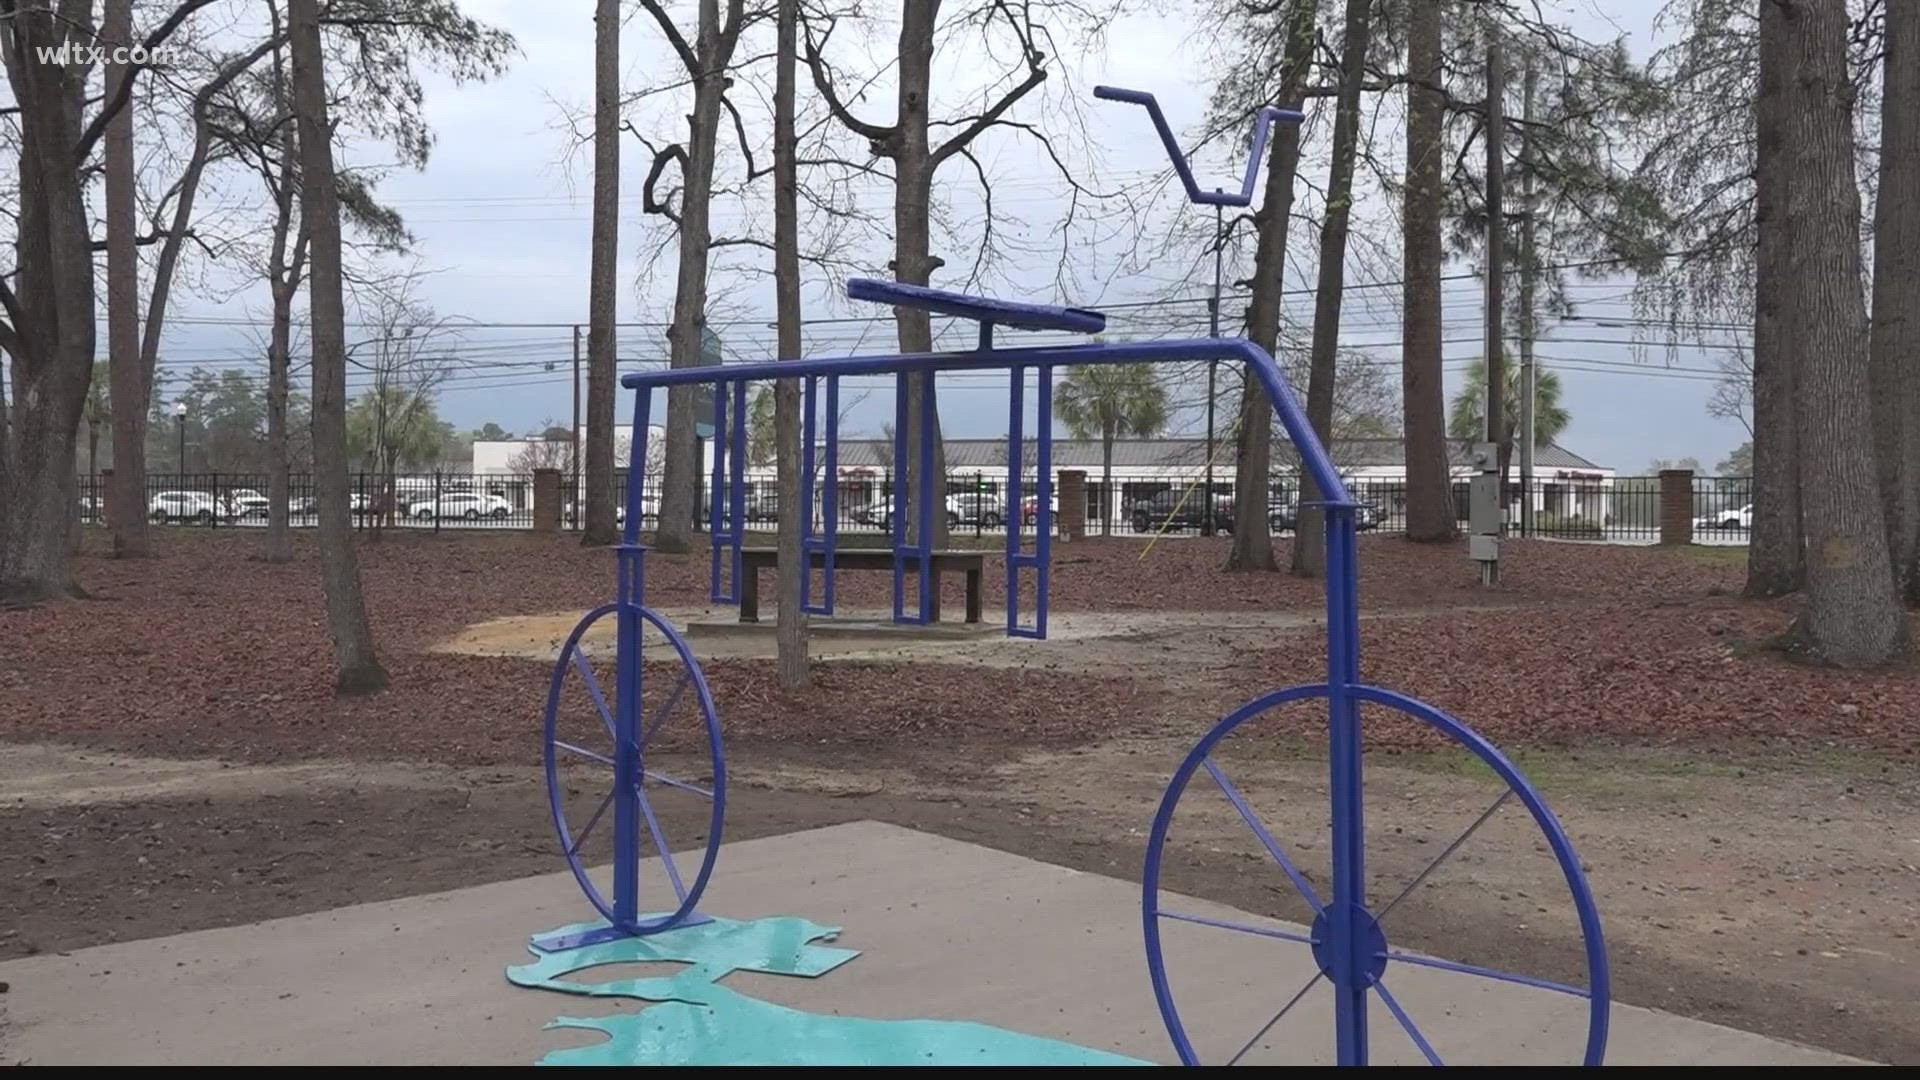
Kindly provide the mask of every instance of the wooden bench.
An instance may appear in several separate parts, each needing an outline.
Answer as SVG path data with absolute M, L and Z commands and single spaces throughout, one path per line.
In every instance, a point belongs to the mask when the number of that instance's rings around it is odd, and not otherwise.
M 966 578 L 966 623 L 982 622 L 982 580 L 985 557 L 980 551 L 940 551 L 931 555 L 932 577 L 930 621 L 938 621 L 940 617 L 940 574 L 944 571 L 964 571 Z M 778 566 L 778 550 L 774 548 L 742 548 L 743 579 L 740 583 L 739 620 L 744 623 L 759 622 L 759 570 Z M 847 570 L 892 570 L 895 561 L 891 549 L 857 548 L 839 548 L 835 556 L 836 572 Z M 817 572 L 825 570 L 824 552 L 813 552 L 812 565 Z M 917 570 L 918 560 L 909 556 L 907 564 L 910 573 Z M 909 592 L 909 607 L 913 607 L 914 593 Z

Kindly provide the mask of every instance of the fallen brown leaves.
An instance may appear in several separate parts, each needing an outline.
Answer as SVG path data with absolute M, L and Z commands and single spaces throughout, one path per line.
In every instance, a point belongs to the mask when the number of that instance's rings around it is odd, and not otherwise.
M 548 669 L 541 663 L 429 653 L 431 643 L 484 618 L 588 608 L 611 597 L 614 560 L 609 552 L 527 534 L 396 538 L 360 548 L 369 606 L 394 689 L 377 697 L 336 699 L 311 539 L 300 537 L 298 561 L 276 566 L 255 561 L 257 534 L 168 536 L 160 558 L 135 563 L 83 556 L 78 577 L 96 599 L 0 613 L 0 739 L 94 743 L 153 752 L 258 759 L 327 756 L 481 763 L 534 762 Z M 1362 543 L 1363 610 L 1452 608 L 1447 614 L 1369 622 L 1364 636 L 1369 678 L 1435 702 L 1501 742 L 1712 745 L 1774 743 L 1920 751 L 1920 683 L 1911 671 L 1847 674 L 1809 669 L 1771 658 L 1731 659 L 1729 641 L 1762 638 L 1785 622 L 1785 609 L 1708 598 L 1739 586 L 1739 569 L 1642 549 L 1514 543 L 1506 583 L 1492 595 L 1475 585 L 1461 549 L 1370 537 Z M 949 665 L 819 665 L 815 687 L 793 694 L 776 688 L 769 664 L 729 660 L 708 667 L 730 740 L 788 745 L 994 748 L 1078 743 L 1142 725 L 1155 703 L 1189 692 L 1179 672 L 1144 670 L 1129 680 L 1042 669 L 986 671 Z M 1140 541 L 1094 540 L 1057 548 L 1054 603 L 1059 610 L 1319 610 L 1323 585 L 1282 574 L 1225 574 L 1225 541 L 1162 542 L 1143 560 Z M 1319 637 L 1304 633 L 1242 657 L 1245 694 L 1322 677 Z M 705 602 L 707 558 L 702 554 L 648 559 L 648 600 L 664 607 Z M 842 601 L 857 608 L 887 603 L 887 574 L 843 576 Z M 1549 602 L 1552 607 L 1489 613 L 1468 610 L 1487 603 Z M 1383 734 L 1374 745 L 1425 745 L 1421 733 Z M 994 555 L 987 579 L 990 598 L 1003 578 Z M 947 580 L 950 611 L 961 602 L 960 581 Z

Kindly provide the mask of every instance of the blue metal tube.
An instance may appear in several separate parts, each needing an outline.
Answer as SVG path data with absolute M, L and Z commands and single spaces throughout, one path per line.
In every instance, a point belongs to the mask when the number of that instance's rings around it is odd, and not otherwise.
M 623 387 L 635 389 L 739 380 L 764 380 L 815 374 L 845 376 L 937 371 L 1001 370 L 1017 365 L 1064 366 L 1098 364 L 1219 360 L 1247 363 L 1272 402 L 1285 430 L 1301 455 L 1304 470 L 1312 476 L 1328 508 L 1356 505 L 1333 463 L 1315 435 L 1291 389 L 1270 353 L 1244 338 L 1201 338 L 1184 340 L 1120 343 L 1097 343 L 996 350 L 992 352 L 934 353 L 811 359 L 630 373 L 622 377 Z M 896 441 L 903 442 L 904 411 L 898 414 Z M 904 446 L 896 446 L 896 463 L 905 451 Z
M 1022 496 L 1024 461 L 1023 451 L 1025 367 L 1015 366 L 1010 369 L 1010 386 L 1008 432 L 1008 485 L 1005 505 L 1006 537 L 1007 607 L 1006 624 L 1009 635 L 1019 635 L 1022 631 L 1019 615 L 1019 572 L 1025 555 L 1021 531 L 1023 525 Z
M 906 474 L 909 461 L 907 450 L 908 389 L 909 376 L 903 369 L 896 378 L 896 411 L 893 458 L 891 533 L 893 556 L 893 617 L 896 623 L 905 619 L 905 567 L 907 520 Z
M 713 603 L 727 603 L 721 580 L 721 549 L 720 540 L 726 505 L 727 409 L 727 388 L 724 378 L 715 378 L 713 398 L 713 437 L 710 442 L 713 459 L 710 486 L 709 528 L 710 542 L 710 597 Z M 641 396 L 650 396 L 650 389 Z
M 800 591 L 802 610 L 810 612 L 816 610 L 812 604 L 811 557 L 814 549 L 815 465 L 816 416 L 819 376 L 808 376 L 803 381 L 802 455 L 800 484 L 801 496 L 799 508 L 801 539 Z M 796 512 L 795 508 L 785 508 L 783 512 Z
M 936 476 L 934 466 L 936 445 L 937 411 L 933 372 L 926 375 L 921 400 L 921 412 L 919 424 L 920 445 L 914 485 L 918 495 L 917 553 L 919 562 L 919 610 L 915 621 L 923 624 L 930 621 L 933 604 L 931 561 L 933 546 L 933 523 L 936 504 L 944 517 L 946 496 L 944 475 Z
M 1326 515 L 1327 550 L 1329 761 L 1330 770 L 1332 903 L 1328 912 L 1329 951 L 1341 957 L 1330 968 L 1335 994 L 1336 1058 L 1340 1065 L 1365 1065 L 1368 1059 L 1367 1004 L 1369 981 L 1363 976 L 1369 969 L 1368 936 L 1355 919 L 1365 908 L 1363 762 L 1359 712 L 1352 695 L 1359 674 L 1355 515 L 1351 507 L 1332 509 Z
M 1052 460 L 1053 368 L 1043 363 L 1038 369 L 1036 417 L 1038 429 L 1037 462 L 1038 483 L 1036 515 L 1037 532 L 1035 548 L 1037 571 L 1034 636 L 1045 639 L 1047 631 L 1049 610 L 1053 476 Z
M 831 616 L 835 608 L 836 553 L 837 549 L 839 466 L 838 462 L 839 376 L 828 376 L 826 397 L 827 427 L 825 454 L 825 469 L 826 483 L 823 526 L 824 535 L 823 596 L 819 614 Z
M 1257 116 L 1254 136 L 1241 189 L 1237 194 L 1216 189 L 1212 192 L 1202 192 L 1192 173 L 1191 168 L 1153 94 L 1146 92 L 1106 86 L 1096 86 L 1093 93 L 1096 98 L 1140 105 L 1147 109 L 1164 148 L 1187 193 L 1190 203 L 1242 207 L 1250 205 L 1272 124 L 1277 121 L 1299 123 L 1304 120 L 1304 113 L 1271 106 L 1261 109 Z

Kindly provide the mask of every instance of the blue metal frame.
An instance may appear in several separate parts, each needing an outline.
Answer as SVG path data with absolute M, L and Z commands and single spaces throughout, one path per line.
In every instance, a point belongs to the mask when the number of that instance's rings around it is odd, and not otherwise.
M 1270 106 L 1261 109 L 1257 115 L 1255 130 L 1241 189 L 1237 194 L 1218 189 L 1208 192 L 1202 190 L 1195 179 L 1190 166 L 1153 94 L 1145 92 L 1102 85 L 1094 88 L 1095 98 L 1145 106 L 1148 111 L 1164 148 L 1191 201 L 1198 204 L 1238 207 L 1250 205 L 1271 127 L 1275 122 L 1298 123 L 1305 119 L 1302 112 Z
M 1024 398 L 1026 366 L 1011 367 L 1008 447 L 1009 477 L 1006 515 L 1007 632 L 1010 636 L 1046 639 L 1052 534 L 1052 367 L 1035 367 L 1037 393 L 1036 416 L 1036 535 L 1033 552 L 1025 552 L 1021 531 L 1023 522 L 1024 444 Z M 1036 577 L 1036 595 L 1032 626 L 1022 624 L 1020 610 L 1020 570 L 1032 568 Z
M 1587 943 L 1593 1013 L 1588 1060 L 1603 1053 L 1608 982 L 1598 916 L 1570 844 L 1539 797 L 1513 767 L 1479 736 L 1436 708 L 1360 682 L 1356 504 L 1271 355 L 1250 340 L 1225 338 L 999 349 L 993 347 L 993 325 L 1083 329 L 1098 322 L 1098 314 L 1039 305 L 1016 304 L 869 281 L 856 291 L 864 298 L 980 319 L 980 348 L 962 352 L 823 358 L 631 373 L 621 379 L 636 395 L 634 431 L 645 431 L 649 403 L 656 388 L 716 382 L 716 455 L 730 441 L 731 470 L 715 462 L 715 507 L 730 509 L 725 529 L 715 520 L 715 594 L 719 594 L 720 547 L 731 546 L 737 568 L 743 497 L 745 387 L 748 382 L 789 378 L 835 381 L 849 375 L 895 375 L 898 381 L 894 462 L 921 482 L 899 484 L 893 496 L 894 602 L 896 619 L 924 622 L 931 607 L 931 528 L 939 477 L 933 476 L 934 395 L 923 396 L 916 465 L 909 460 L 907 381 L 944 372 L 1007 370 L 1011 373 L 1009 522 L 1018 522 L 1025 371 L 1036 371 L 1040 454 L 1039 535 L 1030 554 L 1009 537 L 1009 633 L 1045 636 L 1049 586 L 1051 373 L 1056 367 L 1099 364 L 1222 361 L 1243 363 L 1263 389 L 1324 499 L 1326 539 L 1327 682 L 1278 692 L 1229 716 L 1187 757 L 1162 802 L 1149 848 L 1144 908 L 1151 970 L 1164 1017 L 1184 1061 L 1193 1054 L 1172 1003 L 1159 953 L 1158 920 L 1172 915 L 1157 908 L 1160 853 L 1179 793 L 1218 740 L 1252 715 L 1286 701 L 1322 696 L 1327 700 L 1332 802 L 1332 881 L 1325 902 L 1304 887 L 1317 913 L 1310 945 L 1336 996 L 1336 1059 L 1345 1066 L 1367 1062 L 1367 994 L 1376 993 L 1432 1059 L 1432 1050 L 1378 980 L 1389 959 L 1520 981 L 1522 977 L 1391 951 L 1365 895 L 1360 702 L 1401 710 L 1442 730 L 1483 757 L 1533 812 L 1569 879 Z M 620 655 L 616 772 L 628 778 L 644 775 L 638 731 L 639 639 L 643 620 L 659 621 L 639 606 L 643 576 L 638 534 L 644 453 L 629 472 L 628 511 L 619 575 Z M 636 923 L 637 847 L 643 802 L 616 799 L 616 834 L 635 861 L 617 863 L 612 922 L 637 934 L 674 925 L 679 914 L 642 926 Z M 1018 573 L 1027 567 L 1038 574 L 1035 623 L 1019 623 Z M 904 577 L 908 559 L 920 564 L 919 616 L 907 617 Z M 1306 881 L 1257 823 L 1262 842 L 1296 883 Z M 1209 768 L 1252 824 L 1258 822 L 1214 767 Z M 725 389 L 731 387 L 735 427 L 723 426 Z M 906 514 L 917 513 L 918 537 L 908 543 Z M 714 740 L 715 768 L 721 768 L 717 728 Z M 706 691 L 689 654 L 684 659 Z M 919 489 L 909 508 L 906 488 Z
M 801 508 L 802 547 L 801 584 L 802 611 L 827 617 L 834 614 L 839 474 L 838 455 L 839 378 L 826 377 L 825 409 L 827 417 L 824 441 L 824 473 L 826 480 L 823 494 L 820 533 L 816 535 L 814 526 L 816 443 L 819 439 L 817 416 L 819 376 L 803 380 L 802 491 Z M 816 554 L 822 558 L 821 600 L 813 602 L 812 565 Z

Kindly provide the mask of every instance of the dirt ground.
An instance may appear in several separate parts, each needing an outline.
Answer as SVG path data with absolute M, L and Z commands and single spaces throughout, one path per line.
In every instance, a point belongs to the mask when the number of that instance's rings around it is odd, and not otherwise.
M 380 698 L 334 704 L 303 667 L 324 642 L 303 576 L 265 605 L 259 575 L 281 575 L 207 542 L 149 565 L 98 563 L 88 584 L 104 599 L 0 616 L 0 957 L 165 934 L 551 871 L 562 867 L 546 811 L 535 728 L 559 615 L 604 599 L 604 575 L 584 584 L 573 550 L 529 563 L 520 547 L 483 541 L 392 546 L 369 557 L 369 593 L 398 689 Z M 1617 998 L 1889 1062 L 1920 1062 L 1920 778 L 1913 761 L 1920 702 L 1911 671 L 1852 677 L 1791 667 L 1739 647 L 1778 625 L 1783 608 L 1728 601 L 1725 566 L 1644 551 L 1612 568 L 1629 596 L 1589 585 L 1576 564 L 1513 575 L 1523 583 L 1495 597 L 1439 583 L 1450 554 L 1367 544 L 1382 569 L 1372 591 L 1406 588 L 1404 601 L 1369 606 L 1369 675 L 1451 707 L 1508 748 L 1549 797 L 1586 863 L 1606 925 Z M 1096 872 L 1137 879 L 1151 816 L 1171 769 L 1219 714 L 1263 689 L 1316 678 L 1313 592 L 1273 578 L 1222 575 L 1206 611 L 1199 553 L 1176 552 L 1181 567 L 1151 587 L 1193 607 L 1132 609 L 1124 589 L 1098 593 L 1086 566 L 1062 570 L 1079 602 L 1057 599 L 1054 641 L 854 642 L 819 669 L 820 689 L 795 696 L 773 689 L 751 639 L 699 639 L 730 735 L 729 840 L 872 817 Z M 1565 886 L 1528 821 L 1509 803 L 1394 910 L 1386 925 L 1396 944 L 1566 981 L 1584 981 Z M 1375 905 L 1395 896 L 1496 798 L 1492 776 L 1389 718 L 1368 716 L 1368 847 Z M 1216 758 L 1311 880 L 1326 880 L 1326 766 L 1309 709 L 1272 714 L 1224 746 Z M 1196 783 L 1176 814 L 1166 882 L 1170 888 L 1297 920 L 1307 912 L 1218 790 Z M 684 618 L 699 614 L 697 592 L 669 583 L 663 600 Z M 1124 568 L 1126 551 L 1101 550 L 1102 570 Z M 1507 657 L 1485 638 L 1526 637 Z M 673 820 L 671 835 L 697 835 L 698 821 Z

